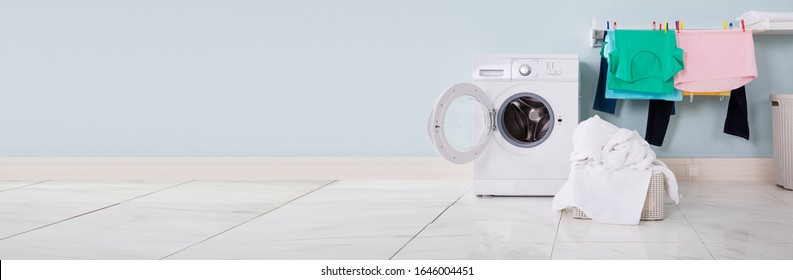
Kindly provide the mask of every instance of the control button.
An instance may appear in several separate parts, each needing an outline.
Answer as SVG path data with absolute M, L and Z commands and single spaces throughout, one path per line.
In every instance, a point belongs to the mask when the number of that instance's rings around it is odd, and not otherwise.
M 519 67 L 518 72 L 523 76 L 527 76 L 532 73 L 532 68 L 527 64 L 523 64 Z

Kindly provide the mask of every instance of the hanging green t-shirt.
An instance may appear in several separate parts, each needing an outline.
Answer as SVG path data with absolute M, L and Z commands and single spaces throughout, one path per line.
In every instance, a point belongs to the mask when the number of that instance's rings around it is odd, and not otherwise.
M 677 47 L 674 31 L 665 32 L 661 31 L 639 30 L 615 30 L 615 50 L 609 53 L 609 78 L 607 84 L 607 89 L 640 91 L 645 92 L 671 93 L 675 92 L 673 76 L 684 68 L 683 59 L 683 50 Z

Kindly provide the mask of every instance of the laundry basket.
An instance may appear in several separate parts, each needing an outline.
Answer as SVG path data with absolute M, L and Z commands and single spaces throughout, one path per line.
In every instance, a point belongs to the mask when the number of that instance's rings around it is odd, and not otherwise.
M 793 94 L 770 94 L 772 120 L 775 166 L 775 183 L 788 189 L 793 189 Z
M 644 206 L 641 213 L 640 220 L 662 220 L 664 217 L 664 175 L 660 172 L 656 172 L 652 174 Z M 587 215 L 577 207 L 573 207 L 573 217 L 580 219 L 590 219 Z

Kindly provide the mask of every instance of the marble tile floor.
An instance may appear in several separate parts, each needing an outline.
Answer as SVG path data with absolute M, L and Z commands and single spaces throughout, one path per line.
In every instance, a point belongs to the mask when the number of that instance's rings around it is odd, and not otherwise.
M 611 225 L 572 218 L 571 213 L 551 211 L 551 197 L 477 197 L 471 193 L 471 181 L 423 180 L 390 180 L 346 181 L 173 181 L 84 182 L 66 181 L 0 181 L 0 259 L 274 259 L 289 260 L 312 259 L 413 259 L 476 259 L 480 260 L 501 259 L 541 260 L 558 259 L 778 259 L 793 260 L 793 192 L 767 182 L 681 182 L 682 202 L 678 205 L 667 202 L 663 221 L 644 221 L 638 226 Z

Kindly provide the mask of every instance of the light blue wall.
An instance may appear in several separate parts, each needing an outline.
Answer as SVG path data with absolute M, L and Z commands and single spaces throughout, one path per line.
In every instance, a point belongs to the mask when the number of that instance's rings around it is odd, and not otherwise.
M 575 53 L 581 57 L 582 96 L 581 105 L 584 116 L 590 116 L 600 49 L 589 49 L 587 36 L 592 19 L 618 21 L 618 27 L 647 28 L 652 20 L 685 20 L 687 28 L 720 28 L 722 20 L 732 19 L 748 10 L 793 11 L 793 0 L 742 1 L 568 1 L 462 1 L 458 0 L 342 1 L 161 1 L 56 1 L 0 1 L 0 156 L 435 156 L 426 134 L 426 119 L 437 96 L 449 85 L 470 80 L 470 57 L 477 53 Z M 662 157 L 772 157 L 769 93 L 793 92 L 793 35 L 781 36 L 755 36 L 759 77 L 748 86 L 752 140 L 748 141 L 721 133 L 727 102 L 713 98 L 696 98 L 694 103 L 678 103 L 678 115 L 673 118 L 664 148 L 656 149 Z M 644 132 L 647 102 L 623 102 L 616 116 L 605 118 L 621 126 Z

